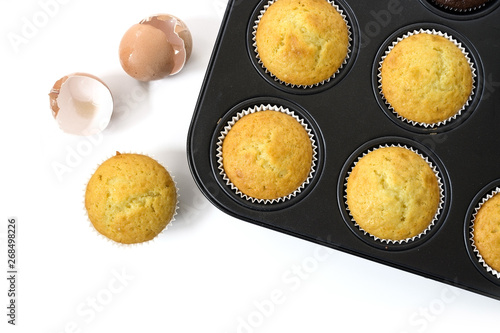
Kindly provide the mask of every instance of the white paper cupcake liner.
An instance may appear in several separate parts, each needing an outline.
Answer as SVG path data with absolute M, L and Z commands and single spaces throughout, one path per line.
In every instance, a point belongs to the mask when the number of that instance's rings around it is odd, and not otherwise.
M 356 159 L 351 169 L 348 173 L 344 183 L 344 192 L 345 206 L 352 223 L 365 235 L 377 242 L 388 244 L 396 244 L 400 245 L 409 243 L 419 239 L 428 233 L 435 225 L 443 209 L 444 201 L 444 186 L 441 175 L 434 164 L 430 161 L 428 157 L 423 155 L 416 149 L 410 146 L 398 144 L 385 144 L 368 150 Z M 419 234 L 415 236 L 401 240 L 396 240 L 380 238 L 371 234 L 365 230 L 357 223 L 352 215 L 347 202 L 347 182 L 353 169 L 360 160 L 369 153 L 381 148 L 387 148 L 390 147 L 395 147 L 404 148 L 409 150 L 423 158 L 433 171 L 437 179 L 439 188 L 440 196 L 438 207 L 434 216 L 425 230 L 424 230 Z
M 259 65 L 264 69 L 265 73 L 269 75 L 273 80 L 288 87 L 295 88 L 301 88 L 305 89 L 320 86 L 325 84 L 329 82 L 336 77 L 347 63 L 351 56 L 352 40 L 352 29 L 346 16 L 343 11 L 334 1 L 330 0 L 325 0 L 333 6 L 342 17 L 347 26 L 348 34 L 348 40 L 347 53 L 342 63 L 337 70 L 333 75 L 326 79 L 317 83 L 310 85 L 298 85 L 290 83 L 283 81 L 275 76 L 272 72 L 267 69 L 263 63 L 259 55 L 258 48 L 256 42 L 256 37 L 257 29 L 261 19 L 265 12 L 276 0 L 269 0 L 267 4 L 263 8 L 260 12 L 260 14 L 255 22 L 253 27 L 252 38 L 255 56 Z
M 287 108 L 280 106 L 268 104 L 266 105 L 262 104 L 241 111 L 231 118 L 221 132 L 218 138 L 217 149 L 216 147 L 219 174 L 223 177 L 224 182 L 240 197 L 254 203 L 267 204 L 271 204 L 286 201 L 298 195 L 310 182 L 314 176 L 317 159 L 317 145 L 312 131 L 304 121 L 292 111 Z M 243 117 L 249 114 L 269 110 L 281 112 L 291 116 L 299 122 L 303 126 L 307 133 L 311 142 L 312 148 L 312 156 L 311 169 L 306 179 L 298 188 L 288 195 L 274 199 L 262 199 L 249 196 L 241 192 L 231 181 L 225 172 L 223 164 L 222 145 L 225 138 L 234 124 Z
M 390 111 L 399 119 L 414 126 L 420 126 L 426 128 L 435 128 L 446 124 L 458 118 L 462 113 L 470 104 L 475 93 L 477 73 L 476 75 L 476 69 L 468 53 L 461 43 L 459 42 L 450 35 L 434 29 L 421 29 L 409 32 L 398 38 L 390 45 L 379 63 L 378 72 L 378 88 L 380 96 Z M 384 95 L 382 89 L 382 78 L 381 71 L 383 62 L 392 49 L 400 42 L 406 38 L 420 33 L 424 33 L 436 35 L 446 38 L 455 44 L 463 53 L 471 69 L 472 77 L 472 86 L 471 93 L 463 106 L 452 116 L 442 121 L 434 123 L 426 123 L 414 121 L 400 115 L 387 100 Z
M 160 232 L 152 239 L 147 241 L 136 243 L 129 244 L 123 243 L 118 242 L 111 239 L 100 233 L 94 226 L 90 220 L 87 210 L 85 206 L 85 201 L 86 189 L 89 182 L 91 178 L 95 173 L 101 164 L 117 154 L 109 156 L 96 165 L 93 170 L 90 174 L 86 182 L 83 187 L 83 200 L 82 204 L 83 210 L 88 222 L 88 226 L 93 233 L 103 240 L 114 246 L 121 247 L 130 247 L 141 246 L 154 243 L 172 224 L 175 220 L 175 217 L 178 213 L 179 203 L 179 199 L 180 195 L 178 186 L 174 176 L 163 164 L 151 155 L 140 152 L 132 152 L 128 151 L 126 152 L 118 152 L 121 154 L 138 154 L 150 157 L 156 161 L 166 169 L 173 181 L 176 189 L 176 194 L 177 198 L 175 207 L 174 212 L 171 219 L 167 224 L 164 229 Z
M 469 8 L 462 9 L 460 8 L 454 8 L 437 2 L 433 0 L 429 1 L 434 5 L 442 9 L 449 11 L 455 12 L 459 14 L 471 13 L 484 7 L 492 0 L 487 1 L 484 3 L 480 5 Z
M 500 187 L 497 187 L 483 198 L 477 206 L 474 211 L 471 222 L 469 230 L 470 230 L 469 236 L 469 240 L 472 247 L 474 253 L 477 259 L 487 272 L 500 280 L 500 272 L 494 269 L 487 264 L 477 248 L 475 244 L 474 237 L 474 225 L 476 217 L 483 204 L 485 203 L 494 196 L 500 192 Z

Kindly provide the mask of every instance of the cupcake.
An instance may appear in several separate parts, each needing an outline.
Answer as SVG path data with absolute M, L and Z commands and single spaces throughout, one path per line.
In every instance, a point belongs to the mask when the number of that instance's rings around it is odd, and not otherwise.
M 267 203 L 288 199 L 297 194 L 305 185 L 311 176 L 314 169 L 315 147 L 313 147 L 312 136 L 307 126 L 289 111 L 278 107 L 262 106 L 261 107 L 247 110 L 237 115 L 225 129 L 219 140 L 219 168 L 226 182 L 241 196 L 249 200 Z
M 167 170 L 155 160 L 150 157 L 139 154 L 122 154 L 118 153 L 104 162 L 99 166 L 88 182 L 85 194 L 85 205 L 89 219 L 97 231 L 108 238 L 116 242 L 126 244 L 142 243 L 153 239 L 163 230 L 172 219 L 176 211 L 177 197 L 177 192 L 175 184 Z
M 469 60 L 462 49 L 448 36 L 440 33 L 420 30 L 409 34 L 397 41 L 382 60 L 379 76 L 381 93 L 392 110 L 401 118 L 415 125 L 432 126 L 441 125 L 456 118 L 470 101 L 473 88 L 473 71 Z
M 281 82 L 295 86 L 310 86 L 317 85 L 333 77 L 345 62 L 348 55 L 350 39 L 348 24 L 335 5 L 326 0 L 278 0 L 269 2 L 268 8 L 264 10 L 262 15 L 254 28 L 256 53 L 265 69 Z
M 457 11 L 469 11 L 477 9 L 483 6 L 488 2 L 491 0 L 432 0 L 432 2 L 446 9 Z
M 358 160 L 348 177 L 346 187 L 346 195 L 348 211 L 359 228 L 376 239 L 385 240 L 389 242 L 399 242 L 412 240 L 429 230 L 433 224 L 441 206 L 441 184 L 436 172 L 429 162 L 416 152 L 405 147 L 395 146 L 384 146 L 369 152 Z
M 473 243 L 476 250 L 480 256 L 481 261 L 490 271 L 492 268 L 500 279 L 500 200 L 499 189 L 497 189 L 491 197 L 485 199 L 478 209 L 473 222 Z

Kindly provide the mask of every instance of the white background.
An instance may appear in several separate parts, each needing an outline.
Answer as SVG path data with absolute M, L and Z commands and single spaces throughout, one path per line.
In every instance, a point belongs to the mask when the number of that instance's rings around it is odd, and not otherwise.
M 0 232 L 0 332 L 70 332 L 331 332 L 336 331 L 405 332 L 480 331 L 498 326 L 500 302 L 259 227 L 226 215 L 211 205 L 198 190 L 189 172 L 185 150 L 188 128 L 227 2 L 223 0 L 132 1 L 72 0 L 0 0 L 1 135 Z M 84 187 L 95 167 L 117 151 L 146 153 L 156 158 L 174 175 L 180 190 L 180 208 L 175 221 L 155 242 L 140 246 L 119 247 L 97 235 L 89 225 L 83 207 Z M 193 58 L 178 75 L 144 85 L 127 76 L 119 65 L 118 46 L 124 31 L 141 19 L 156 13 L 171 13 L 183 19 L 190 28 L 194 42 Z M 116 108 L 110 125 L 101 135 L 90 138 L 67 135 L 59 129 L 50 112 L 48 94 L 55 80 L 77 70 L 100 76 L 114 93 Z M 18 245 L 17 326 L 7 325 L 7 268 L 6 223 L 9 216 L 18 217 Z M 25 27 L 34 23 L 36 30 Z

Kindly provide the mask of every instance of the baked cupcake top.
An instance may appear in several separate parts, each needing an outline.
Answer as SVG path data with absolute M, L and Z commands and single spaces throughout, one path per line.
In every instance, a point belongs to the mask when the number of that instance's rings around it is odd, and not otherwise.
M 285 83 L 301 86 L 306 86 L 320 83 L 332 77 L 344 62 L 348 53 L 349 41 L 349 34 L 346 22 L 332 4 L 326 0 L 277 0 L 268 7 L 257 26 L 255 37 L 258 55 L 264 66 L 270 73 Z
M 481 6 L 490 1 L 491 0 L 431 0 L 435 3 L 449 9 L 462 10 L 468 10 L 477 8 Z
M 474 223 L 474 231 L 473 235 L 474 239 L 474 244 L 487 265 L 499 272 L 500 272 L 500 194 L 495 194 L 494 196 L 482 204 L 476 215 Z
M 410 121 L 426 124 L 436 124 L 447 120 L 456 115 L 466 104 L 472 92 L 473 86 L 473 76 L 470 64 L 461 49 L 450 40 L 442 36 L 430 33 L 416 33 L 401 40 L 389 52 L 383 61 L 381 68 L 381 89 L 384 97 L 398 115 Z
M 281 111 L 265 110 L 248 114 L 237 120 L 226 135 L 222 144 L 222 159 L 223 169 L 230 182 L 242 193 L 252 198 L 270 200 L 281 198 L 289 195 L 296 191 L 307 179 L 311 171 L 313 151 L 311 140 L 306 130 L 294 117 Z
M 112 240 L 126 244 L 139 243 L 151 240 L 159 234 L 171 220 L 175 213 L 177 201 L 176 186 L 167 170 L 155 160 L 147 156 L 139 154 L 122 154 L 118 153 L 100 165 L 90 179 L 86 188 L 85 199 L 85 205 L 90 221 L 98 232 Z
M 440 188 L 436 174 L 427 162 L 418 154 L 406 148 L 400 147 L 382 147 L 368 153 L 357 162 L 348 178 L 346 191 L 348 208 L 355 222 L 366 232 L 381 239 L 399 241 L 412 238 L 420 234 L 429 227 L 437 212 L 440 202 Z

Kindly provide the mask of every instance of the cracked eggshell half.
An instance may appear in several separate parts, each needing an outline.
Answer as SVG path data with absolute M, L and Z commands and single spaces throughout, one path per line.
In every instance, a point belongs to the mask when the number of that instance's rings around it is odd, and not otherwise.
M 184 66 L 190 57 L 192 50 L 192 37 L 188 28 L 184 22 L 175 16 L 167 14 L 160 14 L 145 19 L 129 28 L 122 38 L 119 48 L 120 63 L 127 74 L 136 79 L 142 81 L 148 81 L 161 79 L 170 75 L 177 74 Z
M 108 87 L 102 80 L 95 76 L 87 73 L 74 73 L 65 76 L 56 81 L 49 94 L 52 113 L 60 128 L 65 132 L 71 134 L 87 136 L 99 133 L 106 128 L 110 120 L 113 110 L 113 97 Z

